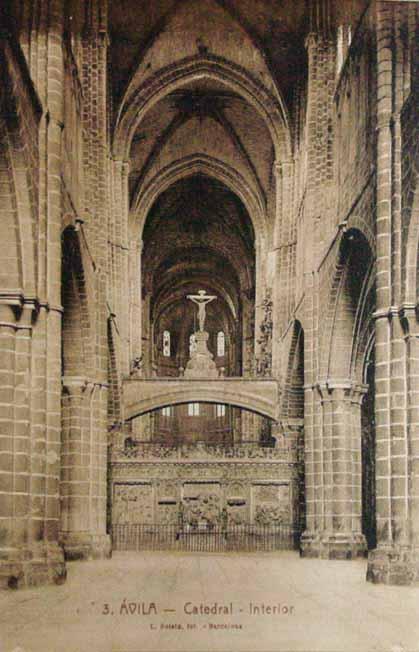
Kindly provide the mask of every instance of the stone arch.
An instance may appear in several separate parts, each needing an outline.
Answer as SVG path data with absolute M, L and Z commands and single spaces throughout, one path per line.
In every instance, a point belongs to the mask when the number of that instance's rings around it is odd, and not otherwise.
M 409 306 L 417 306 L 419 293 L 419 127 L 417 119 L 417 96 L 413 93 L 405 105 L 402 114 L 402 145 L 407 154 L 402 159 L 402 224 L 401 263 L 401 282 L 402 294 L 401 301 Z
M 153 75 L 143 83 L 138 82 L 131 92 L 129 102 L 123 102 L 120 109 L 114 138 L 113 149 L 116 158 L 128 160 L 132 138 L 139 124 L 149 109 L 165 96 L 195 81 L 206 79 L 217 81 L 242 97 L 262 116 L 271 134 L 277 161 L 288 156 L 291 152 L 291 139 L 288 119 L 284 104 L 274 97 L 265 85 L 255 79 L 246 69 L 223 58 L 205 53 L 186 58 L 173 65 L 167 66 Z
M 281 419 L 285 421 L 292 419 L 302 420 L 304 416 L 304 332 L 300 322 L 295 320 L 293 328 L 290 347 L 288 357 L 288 362 L 282 396 L 280 412 Z
M 402 288 L 404 285 L 404 294 L 403 299 L 404 303 L 415 305 L 418 303 L 419 287 L 419 190 L 417 186 L 417 175 L 416 173 L 414 188 L 411 189 L 409 205 L 405 209 L 405 218 L 408 222 L 407 231 L 402 258 L 403 272 L 403 279 Z
M 235 276 L 241 284 L 243 288 L 248 289 L 252 288 L 252 281 L 251 274 L 247 267 L 244 269 L 236 260 L 231 260 L 230 263 Z M 217 241 L 215 246 L 210 246 L 206 247 L 207 251 L 215 258 L 217 258 L 227 264 L 229 251 L 227 244 Z M 186 255 L 194 252 L 193 246 L 176 249 L 174 253 L 181 255 Z M 159 257 L 153 260 L 156 270 L 163 263 L 165 258 L 167 255 L 164 250 Z M 230 297 L 228 301 L 231 306 L 232 314 L 237 318 L 237 310 L 231 297 Z
M 176 115 L 158 137 L 147 156 L 132 193 L 134 207 L 142 188 L 147 185 L 147 180 L 172 161 L 163 161 L 166 148 L 175 150 L 178 154 L 177 158 L 181 159 L 194 154 L 199 150 L 192 139 L 191 146 L 185 142 L 180 144 L 186 133 L 190 131 L 198 131 L 203 128 L 207 130 L 211 140 L 206 140 L 207 153 L 209 145 L 212 151 L 209 155 L 216 159 L 222 160 L 242 173 L 265 204 L 267 199 L 257 170 L 247 150 L 233 125 L 224 114 L 207 116 L 206 121 L 193 114 Z M 176 146 L 176 141 L 180 138 L 179 147 Z M 209 128 L 208 121 L 213 122 Z M 217 156 L 217 146 L 220 150 Z M 236 160 L 239 153 L 239 161 Z
M 362 357 L 363 345 L 366 341 L 370 320 L 375 302 L 374 279 L 373 271 L 374 267 L 374 261 L 370 246 L 363 233 L 356 229 L 350 229 L 344 233 L 339 247 L 339 251 L 332 281 L 326 320 L 322 351 L 328 352 L 322 373 L 326 378 L 341 381 L 347 381 L 354 378 L 355 371 L 359 366 L 359 361 Z
M 258 192 L 250 188 L 242 176 L 235 170 L 223 162 L 203 154 L 198 154 L 174 162 L 156 175 L 138 192 L 137 199 L 131 214 L 131 228 L 137 229 L 135 236 L 141 239 L 144 226 L 150 209 L 159 195 L 180 179 L 200 173 L 222 182 L 240 198 L 247 210 L 254 227 L 256 239 L 267 237 L 268 231 L 264 198 Z
M 37 195 L 36 190 L 38 165 L 37 137 L 41 111 L 41 107 L 31 85 L 28 97 L 22 99 L 15 88 L 16 82 L 8 65 L 9 61 L 7 56 L 0 78 L 2 87 L 0 95 L 0 138 L 2 189 L 8 188 L 9 197 L 4 203 L 6 209 L 2 217 L 2 239 L 4 250 L 10 252 L 10 262 L 3 261 L 5 270 L 7 267 L 9 278 L 12 274 L 14 279 L 2 284 L 3 288 L 9 287 L 13 290 L 18 290 L 24 298 L 34 300 L 37 294 L 37 262 L 35 237 L 37 221 Z M 10 219 L 13 212 L 14 218 Z
M 192 18 L 192 29 L 187 30 L 189 34 L 193 33 L 201 24 L 205 23 L 205 36 L 209 37 L 207 21 L 200 21 L 198 16 L 193 16 L 193 7 L 216 20 L 216 13 L 221 21 L 220 27 L 222 32 L 227 25 L 227 31 L 239 33 L 244 37 L 244 43 L 229 48 L 213 24 L 212 31 L 218 43 L 211 43 L 207 46 L 192 38 L 186 43 L 182 40 L 175 49 L 184 58 L 195 47 L 204 52 L 217 50 L 220 56 L 223 52 L 232 56 L 236 55 L 236 62 L 243 60 L 243 50 L 247 50 L 248 66 L 255 70 L 256 75 L 267 76 L 273 89 L 278 92 L 277 85 L 275 81 L 275 71 L 261 39 L 242 13 L 225 0 L 183 0 L 183 2 L 174 3 L 156 23 L 145 43 L 138 53 L 137 60 L 123 96 L 123 102 L 128 101 L 135 89 L 136 76 L 144 77 L 150 67 L 149 62 L 154 59 L 153 54 L 161 50 L 159 42 L 166 32 L 166 38 L 170 43 L 171 50 L 173 50 L 173 38 L 170 34 L 170 24 L 174 21 L 179 20 L 179 14 L 186 11 Z M 178 25 L 175 33 L 180 31 Z M 195 37 L 199 35 L 195 32 Z
M 187 403 L 202 403 L 225 404 L 251 412 L 274 420 L 277 415 L 277 406 L 271 398 L 244 391 L 237 391 L 236 387 L 229 388 L 228 381 L 224 381 L 209 383 L 204 387 L 199 382 L 188 384 L 184 381 L 179 381 L 180 385 L 171 387 L 167 383 L 161 390 L 157 389 L 152 395 L 131 401 L 131 395 L 125 396 L 125 419 L 129 421 L 146 413 L 172 405 L 179 405 Z
M 23 256 L 22 241 L 18 216 L 17 200 L 9 144 L 4 136 L 7 132 L 5 122 L 0 120 L 0 131 L 3 135 L 0 141 L 0 181 L 2 210 L 0 223 L 1 227 L 1 238 L 3 250 L 2 259 L 2 268 L 0 272 L 0 283 L 3 293 L 10 295 L 10 299 L 18 302 L 23 294 Z
M 63 376 L 68 377 L 77 377 L 86 379 L 94 368 L 94 356 L 92 336 L 92 321 L 89 308 L 88 297 L 88 284 L 78 232 L 73 227 L 69 227 L 62 233 L 62 247 L 63 253 L 62 276 L 63 335 L 62 342 L 62 354 Z

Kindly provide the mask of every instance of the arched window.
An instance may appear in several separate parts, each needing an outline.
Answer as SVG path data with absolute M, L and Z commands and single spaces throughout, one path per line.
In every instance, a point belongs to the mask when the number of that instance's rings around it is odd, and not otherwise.
M 163 356 L 166 357 L 170 357 L 171 355 L 171 339 L 170 332 L 166 330 L 163 333 Z
M 196 338 L 194 333 L 193 332 L 190 336 L 189 341 L 189 355 L 192 356 L 196 349 Z
M 171 406 L 167 406 L 162 408 L 162 416 L 167 417 L 171 417 L 172 415 L 172 408 Z
M 226 412 L 226 408 L 225 404 L 216 404 L 216 417 L 219 418 L 225 417 Z
M 225 354 L 225 336 L 223 331 L 219 331 L 217 335 L 217 356 L 222 358 Z
M 199 416 L 200 412 L 200 407 L 199 403 L 189 403 L 188 406 L 188 416 Z

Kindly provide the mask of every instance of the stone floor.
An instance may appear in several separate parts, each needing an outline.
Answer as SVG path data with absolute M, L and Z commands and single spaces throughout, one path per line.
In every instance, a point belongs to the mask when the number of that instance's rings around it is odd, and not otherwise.
M 313 652 L 317 651 L 332 652 L 415 652 L 419 651 L 419 588 L 374 586 L 365 582 L 366 562 L 334 562 L 300 559 L 294 552 L 255 554 L 117 553 L 112 560 L 97 562 L 74 562 L 68 565 L 68 580 L 63 586 L 3 592 L 0 596 L 0 652 L 220 652 Z M 214 609 L 214 603 L 232 613 L 192 615 L 193 608 Z

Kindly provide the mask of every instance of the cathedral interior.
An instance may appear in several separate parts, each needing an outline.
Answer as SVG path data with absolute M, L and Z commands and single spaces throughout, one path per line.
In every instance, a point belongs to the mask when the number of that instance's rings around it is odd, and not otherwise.
M 375 0 L 14 0 L 3 0 L 0 9 L 0 219 L 2 258 L 0 276 L 0 585 L 15 588 L 64 582 L 67 560 L 107 559 L 132 532 L 165 533 L 209 541 L 213 533 L 262 536 L 278 531 L 291 533 L 287 543 L 303 557 L 337 560 L 368 558 L 367 581 L 386 584 L 419 583 L 419 57 L 419 5 L 413 1 Z

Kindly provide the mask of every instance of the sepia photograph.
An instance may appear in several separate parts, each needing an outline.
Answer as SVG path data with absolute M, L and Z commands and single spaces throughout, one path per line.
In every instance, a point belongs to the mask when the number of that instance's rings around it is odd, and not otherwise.
M 0 0 L 0 652 L 419 652 L 419 0 Z

